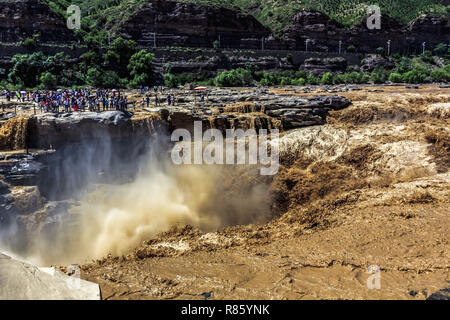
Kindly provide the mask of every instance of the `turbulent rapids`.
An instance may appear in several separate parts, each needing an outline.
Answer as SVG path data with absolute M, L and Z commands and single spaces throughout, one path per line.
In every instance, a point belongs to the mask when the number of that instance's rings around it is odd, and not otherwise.
M 227 90 L 227 102 L 196 111 L 181 107 L 139 110 L 132 114 L 119 112 L 77 113 L 61 116 L 49 114 L 6 119 L 0 130 L 0 144 L 10 151 L 0 151 L 0 234 L 1 252 L 42 266 L 59 265 L 64 272 L 70 264 L 80 264 L 82 278 L 99 284 L 104 298 L 186 298 L 213 290 L 215 298 L 269 299 L 276 298 L 397 298 L 405 299 L 434 297 L 445 291 L 448 274 L 448 202 L 450 198 L 448 110 L 449 92 L 434 85 L 415 90 L 388 86 L 351 91 L 337 86 L 333 91 L 342 90 L 342 97 L 299 92 L 277 89 L 256 96 L 253 91 Z M 175 165 L 170 156 L 175 147 L 169 136 L 178 128 L 188 128 L 195 120 L 210 128 L 279 129 L 279 170 L 275 176 L 261 176 L 259 165 Z M 367 290 L 367 266 L 377 265 L 383 270 L 382 291 Z M 217 102 L 223 92 L 217 90 Z M 419 292 L 413 298 L 409 291 Z M 292 104 L 300 106 L 292 112 Z
M 53 214 L 53 221 L 49 224 L 46 218 L 44 227 L 38 214 L 33 215 L 33 226 L 27 225 L 26 235 L 19 232 L 20 237 L 27 239 L 26 243 L 13 241 L 25 250 L 18 253 L 24 258 L 43 265 L 58 264 L 82 263 L 92 259 L 99 259 L 109 254 L 116 255 L 124 254 L 144 240 L 149 239 L 175 225 L 191 225 L 206 231 L 232 225 L 267 221 L 270 211 L 266 183 L 259 175 L 259 171 L 247 166 L 240 169 L 218 166 L 174 166 L 167 156 L 161 141 L 155 140 L 144 153 L 125 163 L 120 159 L 114 160 L 114 168 L 110 166 L 112 154 L 109 153 L 111 146 L 102 146 L 101 152 L 88 144 L 64 152 L 64 160 L 50 169 L 52 178 L 47 178 L 45 183 L 56 184 L 57 190 L 54 185 L 43 187 L 55 201 L 57 209 Z M 109 178 L 116 173 L 107 170 L 122 170 L 123 166 L 127 168 L 127 177 L 116 175 L 114 184 Z M 99 183 L 109 179 L 110 183 Z

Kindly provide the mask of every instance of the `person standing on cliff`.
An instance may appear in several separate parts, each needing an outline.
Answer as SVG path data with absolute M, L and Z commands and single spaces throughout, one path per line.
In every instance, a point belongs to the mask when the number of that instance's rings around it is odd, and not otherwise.
M 64 101 L 65 112 L 68 113 L 69 111 L 69 102 L 67 98 L 65 98 Z

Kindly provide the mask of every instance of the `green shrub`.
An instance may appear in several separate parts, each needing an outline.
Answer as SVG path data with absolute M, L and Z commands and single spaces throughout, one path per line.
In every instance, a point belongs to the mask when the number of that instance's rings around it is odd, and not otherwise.
M 320 81 L 319 78 L 318 78 L 311 74 L 308 74 L 306 78 L 306 83 L 311 85 L 315 85 L 319 84 Z
M 222 72 L 217 75 L 214 81 L 216 86 L 230 87 L 237 86 L 244 86 L 251 85 L 254 80 L 250 71 L 242 68 Z
M 320 83 L 325 85 L 329 85 L 333 84 L 334 75 L 330 72 L 326 72 L 328 73 L 323 74 L 322 79 L 321 77 Z
M 422 70 L 416 69 L 414 69 L 410 71 L 403 74 L 403 81 L 409 83 L 423 83 L 427 76 Z
M 103 56 L 104 61 L 106 65 L 112 66 L 116 64 L 120 63 L 120 55 L 116 52 L 112 50 L 108 50 Z
M 396 67 L 396 72 L 402 74 L 407 72 L 410 70 L 411 70 L 412 65 L 412 61 L 410 58 L 403 56 L 403 58 L 402 56 L 398 62 L 397 60 Z
M 293 84 L 292 83 L 291 78 L 287 77 L 282 77 L 281 80 L 280 85 L 284 86 L 289 85 Z
M 297 78 L 299 79 L 294 79 L 292 83 L 294 85 L 300 86 L 304 86 L 306 84 L 306 80 L 303 78 Z
M 363 83 L 363 75 L 360 73 L 356 72 L 352 72 L 348 74 L 347 73 L 346 82 L 347 83 L 355 84 L 359 84 Z
M 430 76 L 433 81 L 436 82 L 450 81 L 450 71 L 448 70 L 449 68 L 440 68 L 441 69 L 436 69 L 431 72 Z
M 164 73 L 172 73 L 172 64 L 170 63 L 165 63 L 163 67 Z
M 388 80 L 394 83 L 399 83 L 403 82 L 403 78 L 401 74 L 397 73 L 391 73 L 389 76 Z
M 370 81 L 371 81 L 376 84 L 380 84 L 386 82 L 388 78 L 388 73 L 386 70 L 380 69 L 375 69 L 374 71 L 370 73 Z

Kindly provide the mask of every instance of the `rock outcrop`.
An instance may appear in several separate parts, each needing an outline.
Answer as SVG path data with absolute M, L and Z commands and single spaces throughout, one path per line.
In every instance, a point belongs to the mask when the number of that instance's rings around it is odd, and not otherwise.
M 48 5 L 42 1 L 36 0 L 0 0 L 0 42 L 18 42 L 39 33 L 39 41 L 47 43 L 68 43 L 74 40 L 72 31 L 67 28 L 65 19 L 51 11 Z
M 140 120 L 132 121 L 132 114 L 127 112 L 115 111 L 108 111 L 101 113 L 91 112 L 59 114 L 45 113 L 32 118 L 33 135 L 30 140 L 30 146 L 37 148 L 53 148 L 57 149 L 68 144 L 87 142 L 91 143 L 136 138 L 150 138 L 157 130 L 164 130 L 164 126 L 163 122 L 156 118 L 151 118 Z
M 361 66 L 361 70 L 365 72 L 370 72 L 378 68 L 382 69 L 389 70 L 393 69 L 395 67 L 395 63 L 385 58 L 380 55 L 372 54 L 370 54 L 365 57 Z
M 327 58 L 323 59 L 317 58 L 310 58 L 305 60 L 303 64 L 300 68 L 316 76 L 321 75 L 327 72 L 335 72 L 342 73 L 346 71 L 348 65 L 346 59 L 342 58 Z
M 250 92 L 242 92 L 230 90 L 215 90 L 210 93 L 204 108 L 197 110 L 177 107 L 165 109 L 170 129 L 185 129 L 192 130 L 194 121 L 202 121 L 204 130 L 211 128 L 216 128 L 221 130 L 238 128 L 247 129 L 276 129 L 287 130 L 295 128 L 324 124 L 329 110 L 341 110 L 351 105 L 351 101 L 341 96 L 321 96 L 307 97 L 279 95 L 265 90 L 258 89 Z M 218 114 L 213 115 L 211 110 L 217 110 Z M 193 102 L 188 98 L 184 100 L 189 103 Z
M 215 40 L 220 41 L 220 47 L 247 48 L 259 48 L 262 36 L 267 36 L 271 33 L 252 16 L 243 14 L 232 10 L 192 4 L 161 0 L 150 0 L 134 15 L 125 23 L 121 31 L 125 37 L 135 40 L 139 43 L 150 46 L 154 46 L 154 33 L 157 33 L 156 42 L 157 46 L 180 46 L 203 47 L 212 47 Z

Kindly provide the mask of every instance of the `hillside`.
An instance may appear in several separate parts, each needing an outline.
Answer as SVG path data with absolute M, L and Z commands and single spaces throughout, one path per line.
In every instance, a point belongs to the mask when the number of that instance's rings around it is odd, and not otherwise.
M 238 7 L 245 12 L 253 14 L 259 21 L 274 31 L 280 31 L 286 27 L 291 21 L 294 14 L 303 9 L 314 9 L 325 13 L 333 19 L 345 25 L 351 25 L 358 22 L 366 13 L 367 4 L 373 4 L 369 1 L 359 0 L 181 0 L 188 2 L 222 5 L 227 4 Z M 405 23 L 408 23 L 424 13 L 448 14 L 448 6 L 441 5 L 439 1 L 431 0 L 380 0 L 378 1 L 383 13 Z
M 282 30 L 289 25 L 295 13 L 303 9 L 314 9 L 323 12 L 344 25 L 351 25 L 356 23 L 365 15 L 368 2 L 363 0 L 179 0 L 183 2 L 194 3 L 219 7 L 233 8 L 252 15 L 264 25 L 276 33 Z M 83 12 L 88 12 L 83 17 L 83 26 L 89 29 L 115 30 L 144 4 L 147 0 L 75 0 L 70 3 L 77 4 L 81 7 Z M 377 0 L 383 13 L 404 23 L 408 23 L 424 13 L 433 13 L 437 15 L 444 15 L 448 17 L 450 12 L 448 2 L 441 0 Z M 70 5 L 68 0 L 45 0 L 54 11 L 64 15 L 64 9 Z

